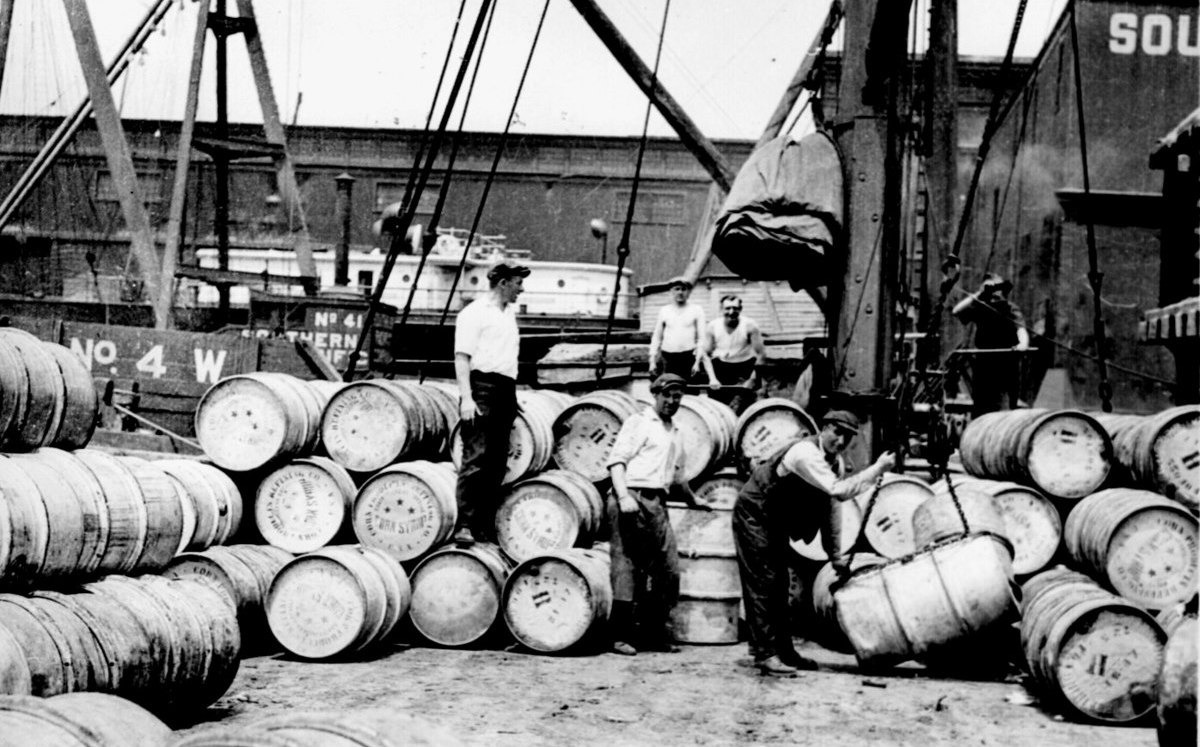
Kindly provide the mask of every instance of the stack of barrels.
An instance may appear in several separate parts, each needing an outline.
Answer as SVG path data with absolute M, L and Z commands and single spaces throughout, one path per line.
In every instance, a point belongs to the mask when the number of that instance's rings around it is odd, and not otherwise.
M 973 477 L 954 480 L 958 490 L 991 496 L 1014 549 L 1014 572 L 1025 581 L 1022 608 L 1022 657 L 1039 689 L 1075 718 L 1114 723 L 1133 722 L 1148 716 L 1155 708 L 1156 684 L 1166 671 L 1163 653 L 1167 635 L 1154 614 L 1195 602 L 1200 578 L 1197 548 L 1200 538 L 1197 516 L 1198 480 L 1195 462 L 1196 445 L 1200 438 L 1200 407 L 1175 407 L 1153 416 L 1093 414 L 1071 411 L 1022 410 L 989 414 L 973 420 L 963 433 L 960 449 L 963 466 Z M 978 517 L 985 532 L 989 519 Z M 1055 562 L 1067 564 L 1046 571 Z M 1190 696 L 1194 704 L 1194 677 Z
M 190 459 L 147 460 L 88 448 L 98 414 L 98 399 L 88 368 L 69 350 L 14 329 L 0 328 L 0 556 L 0 661 L 0 691 L 45 696 L 86 691 L 116 693 L 158 710 L 203 707 L 223 694 L 236 672 L 242 643 L 232 606 L 205 585 L 153 576 L 183 551 L 201 551 L 230 539 L 241 523 L 242 496 L 233 482 L 221 469 Z

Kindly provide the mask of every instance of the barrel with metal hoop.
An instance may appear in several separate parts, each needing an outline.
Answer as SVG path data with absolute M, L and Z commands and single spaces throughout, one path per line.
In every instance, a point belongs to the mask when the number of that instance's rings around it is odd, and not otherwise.
M 990 494 L 975 486 L 975 482 L 953 478 L 953 492 L 946 480 L 940 480 L 932 486 L 933 494 L 918 506 L 912 516 L 912 525 L 914 544 L 919 549 L 952 537 L 970 532 L 986 532 L 998 538 L 1011 549 L 1013 543 L 1008 539 L 1006 525 L 998 507 Z
M 412 603 L 409 617 L 417 632 L 429 641 L 442 646 L 453 647 L 467 646 L 480 640 L 492 630 L 500 618 L 503 587 L 513 567 L 498 546 L 488 543 L 478 543 L 466 548 L 446 547 L 425 557 L 412 571 Z
M 684 446 L 685 458 L 681 471 L 681 478 L 690 481 L 719 469 L 730 456 L 736 423 L 736 415 L 729 406 L 710 398 L 685 394 L 673 419 L 681 434 Z
M 11 451 L 32 449 L 44 445 L 51 445 L 62 423 L 66 390 L 63 376 L 54 355 L 50 353 L 46 344 L 28 332 L 4 326 L 0 331 L 0 339 L 4 339 L 15 354 L 25 374 L 23 378 L 25 386 L 24 408 L 20 413 L 20 417 L 12 423 L 4 448 Z
M 1148 609 L 1159 610 L 1190 599 L 1196 595 L 1198 586 L 1198 525 L 1196 517 L 1178 503 L 1151 492 L 1124 488 L 1114 488 L 1097 492 L 1076 504 L 1068 515 L 1063 531 L 1064 543 L 1073 560 L 1125 598 Z
M 131 747 L 150 747 L 167 744 L 172 734 L 171 729 L 149 711 L 126 699 L 110 694 L 90 692 L 69 692 L 47 698 L 8 696 L 0 699 L 0 731 L 9 743 L 15 745 L 69 745 L 81 747 L 102 747 L 106 745 L 127 745 Z
M 400 562 L 415 561 L 446 541 L 454 530 L 458 516 L 455 473 L 449 463 L 413 461 L 392 465 L 379 471 L 361 485 L 354 499 L 352 515 L 352 525 L 356 536 L 363 544 L 381 549 Z
M 1044 568 L 1052 562 L 1061 544 L 1062 536 L 1062 520 L 1058 509 L 1051 500 L 1035 487 L 1012 482 L 998 481 L 955 475 L 953 479 L 955 484 L 990 496 L 1003 521 L 1005 536 L 1013 546 L 1013 568 L 1016 576 L 1027 576 Z M 939 492 L 945 492 L 945 483 L 940 481 L 936 484 Z
M 506 625 L 516 640 L 535 651 L 554 652 L 566 650 L 578 644 L 603 626 L 611 614 L 612 596 L 609 572 L 610 557 L 603 547 L 596 549 L 571 548 L 542 554 L 523 560 L 509 575 L 503 590 L 503 614 Z
M 1182 405 L 1151 416 L 1100 414 L 1092 414 L 1111 436 L 1116 460 L 1130 486 L 1150 490 L 1178 501 L 1196 513 L 1200 508 L 1200 405 Z
M 1112 443 L 1105 429 L 1086 413 L 1072 410 L 1018 409 L 984 414 L 972 420 L 963 432 L 959 446 L 963 467 L 973 476 L 1033 485 L 1049 496 L 1065 500 L 1077 500 L 1097 490 L 1108 478 L 1113 457 Z
M 913 534 L 913 516 L 919 506 L 934 494 L 932 487 L 921 479 L 908 475 L 889 473 L 884 475 L 877 489 L 873 487 L 854 499 L 858 505 L 865 506 L 874 492 L 875 496 L 869 520 L 863 527 L 863 533 L 871 548 L 878 554 L 888 558 L 902 557 L 918 549 Z
M 671 615 L 677 640 L 688 643 L 735 643 L 737 639 L 738 608 L 741 600 L 741 586 L 732 525 L 732 509 L 710 507 L 706 510 L 694 509 L 684 504 L 667 503 L 667 511 L 675 536 L 679 555 L 680 587 L 679 599 Z
M 197 406 L 195 424 L 197 439 L 208 457 L 218 466 L 231 471 L 249 471 L 277 461 L 310 453 L 317 444 L 321 417 L 320 400 L 305 382 L 288 374 L 257 372 L 226 377 L 210 388 L 203 396 Z
M 790 443 L 818 432 L 817 422 L 802 408 L 787 398 L 771 397 L 760 400 L 749 407 L 739 416 L 735 427 L 734 446 L 735 454 L 746 469 L 751 469 Z
M 645 407 L 630 395 L 615 389 L 587 393 L 563 409 L 554 424 L 554 461 L 558 467 L 578 473 L 594 483 L 608 479 L 607 460 L 621 426 L 627 419 Z
M 816 641 L 827 648 L 843 653 L 853 653 L 853 648 L 837 621 L 833 590 L 837 575 L 831 563 L 824 563 L 812 579 L 811 608 L 811 624 L 806 631 Z M 857 552 L 852 556 L 850 567 L 852 573 L 884 564 L 890 559 L 870 552 Z
M 371 379 L 348 384 L 333 394 L 322 415 L 320 430 L 322 442 L 331 459 L 352 472 L 373 472 L 404 459 L 441 459 L 447 445 L 450 429 L 446 409 L 445 396 L 439 388 L 421 386 L 414 382 L 397 380 Z
M 1040 691 L 1076 718 L 1107 723 L 1132 723 L 1150 712 L 1155 706 L 1154 692 L 1166 636 L 1149 614 L 1132 603 L 1105 590 L 1086 576 L 1059 566 L 1031 577 L 1022 587 L 1021 642 L 1027 667 Z
M 604 515 L 603 499 L 595 485 L 578 474 L 565 470 L 548 470 L 510 486 L 496 513 L 496 530 L 497 540 L 504 553 L 517 562 L 552 551 L 590 545 L 599 535 Z
M 183 549 L 197 551 L 215 545 L 225 545 L 239 530 L 244 511 L 242 496 L 235 482 L 225 473 L 212 465 L 192 459 L 161 459 L 154 464 L 177 481 L 187 494 L 195 516 L 194 528 Z
M 348 528 L 348 519 L 357 489 L 349 473 L 341 466 L 327 458 L 313 456 L 293 460 L 271 472 L 258 484 L 254 508 L 256 525 L 263 538 L 270 544 L 294 554 L 313 551 L 330 543 Z

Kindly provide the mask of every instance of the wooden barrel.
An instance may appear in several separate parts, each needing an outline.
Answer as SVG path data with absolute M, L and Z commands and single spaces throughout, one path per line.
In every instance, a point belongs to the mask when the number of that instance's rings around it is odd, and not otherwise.
M 135 573 L 156 572 L 162 569 L 175 555 L 182 543 L 183 529 L 183 514 L 181 499 L 168 475 L 151 461 L 135 457 L 123 456 L 117 458 L 131 473 L 136 481 L 147 516 L 147 527 L 146 540 L 131 572 Z
M 496 544 L 477 543 L 467 548 L 444 548 L 426 557 L 416 566 L 411 575 L 412 591 L 410 619 L 417 632 L 430 642 L 447 647 L 467 646 L 480 640 L 493 629 L 500 617 L 502 591 L 512 567 Z
M 33 698 L 25 696 L 0 696 L 0 733 L 14 738 L 28 727 L 31 741 L 20 738 L 5 742 L 14 745 L 68 747 L 111 747 L 117 745 L 132 747 L 161 747 L 170 737 L 171 729 L 149 711 L 124 698 L 102 693 L 68 693 L 48 698 Z
M 1008 538 L 1004 520 L 992 496 L 968 483 L 955 482 L 953 497 L 945 481 L 939 481 L 933 487 L 933 495 L 925 500 L 912 514 L 912 527 L 914 543 L 919 550 L 938 542 L 967 533 L 988 533 L 999 539 L 1012 550 L 1012 543 Z
M 329 544 L 348 526 L 348 518 L 354 499 L 356 488 L 350 474 L 341 466 L 327 458 L 314 456 L 294 460 L 274 470 L 265 477 L 256 489 L 255 522 L 261 535 L 268 543 L 294 554 L 309 552 Z
M 1165 636 L 1151 616 L 1133 604 L 1110 593 L 1085 576 L 1059 567 L 1034 576 L 1022 588 L 1021 640 L 1027 666 L 1039 690 L 1076 718 L 1112 723 L 1130 723 L 1144 716 L 1154 707 L 1155 681 L 1159 671 Z
M 17 479 L 13 484 L 15 490 L 37 496 L 34 503 L 40 503 L 46 521 L 47 543 L 39 574 L 43 578 L 63 578 L 77 575 L 85 541 L 93 545 L 97 539 L 95 532 L 88 532 L 85 539 L 84 523 L 85 505 L 69 481 L 61 474 L 36 457 L 22 454 L 12 454 L 4 457 L 27 477 L 28 481 Z M 92 522 L 97 523 L 93 515 Z
M 457 523 L 456 481 L 454 471 L 445 463 L 415 461 L 392 465 L 381 470 L 362 484 L 354 498 L 352 524 L 356 536 L 362 544 L 383 550 L 399 561 L 415 561 L 449 539 Z
M 811 624 L 808 631 L 816 642 L 827 648 L 842 653 L 853 653 L 853 648 L 838 623 L 832 588 L 837 576 L 831 563 L 824 563 L 813 577 L 811 599 Z M 852 572 L 884 565 L 890 558 L 872 553 L 858 552 L 851 557 L 851 568 Z
M 212 465 L 191 459 L 165 459 L 154 462 L 157 466 L 184 487 L 195 513 L 195 525 L 191 536 L 184 550 L 202 550 L 213 545 L 225 544 L 239 529 L 243 515 L 243 499 L 235 482 L 226 474 Z
M 556 419 L 553 428 L 555 437 L 554 460 L 557 467 L 578 473 L 594 483 L 608 479 L 607 460 L 622 423 L 645 406 L 626 393 L 614 390 L 605 390 L 586 394 L 565 408 Z
M 693 509 L 683 504 L 668 503 L 667 511 L 675 536 L 679 555 L 680 595 L 672 616 L 676 638 L 682 642 L 712 644 L 737 642 L 738 605 L 741 598 L 741 587 L 732 526 L 732 510 L 723 508 L 706 510 Z
M 1155 616 L 1156 621 L 1166 634 L 1169 636 L 1174 632 L 1175 628 L 1187 618 L 1196 618 L 1196 611 L 1188 612 L 1186 604 L 1177 604 L 1159 611 Z
M 1087 414 L 1072 410 L 1019 409 L 984 414 L 972 420 L 963 432 L 959 446 L 963 467 L 974 476 L 1034 485 L 1047 495 L 1066 500 L 1077 500 L 1097 490 L 1108 478 L 1113 458 L 1112 442 L 1103 427 Z
M 1013 568 L 1016 576 L 1027 576 L 1046 568 L 1055 557 L 1062 540 L 1062 521 L 1058 509 L 1051 500 L 1035 487 L 1011 482 L 987 480 L 965 476 L 954 476 L 955 486 L 962 485 L 990 496 L 1003 520 L 1005 537 L 1013 544 Z M 945 492 L 944 481 L 938 484 L 938 491 Z
M 1200 639 L 1200 630 L 1195 617 L 1185 617 L 1170 635 L 1163 653 L 1163 662 L 1157 681 L 1157 700 L 1156 711 L 1158 719 L 1157 737 L 1160 747 L 1173 747 L 1177 745 L 1193 745 L 1197 743 L 1197 691 L 1198 655 L 1197 644 Z
M 738 495 L 745 482 L 734 467 L 727 467 L 693 485 L 694 492 L 698 502 L 716 509 L 732 510 Z
M 69 482 L 74 490 L 83 514 L 82 552 L 76 567 L 80 576 L 90 576 L 98 569 L 110 539 L 110 519 L 107 499 L 103 486 L 93 472 L 73 453 L 54 448 L 43 447 L 31 454 Z
M 567 470 L 548 470 L 510 486 L 496 513 L 496 530 L 498 543 L 507 556 L 518 563 L 532 557 L 552 551 L 590 545 L 598 537 L 604 517 L 604 500 L 594 485 L 581 476 Z
M 1152 491 L 1178 501 L 1195 513 L 1200 511 L 1200 473 L 1197 469 L 1196 455 L 1200 446 L 1200 405 L 1183 405 L 1149 416 L 1093 413 L 1093 417 L 1106 429 L 1112 440 L 1115 459 L 1120 468 L 1121 483 Z
M 0 501 L 0 512 L 6 515 L 8 521 L 0 524 L 0 557 L 4 558 L 3 575 L 6 584 L 29 585 L 40 577 L 46 558 L 49 540 L 49 521 L 38 486 L 13 459 L 0 458 L 0 485 L 4 486 L 4 501 Z
M 71 653 L 54 638 L 57 631 L 47 627 L 23 597 L 11 594 L 0 594 L 0 627 L 6 630 L 17 641 L 30 674 L 30 688 L 28 692 L 39 697 L 46 697 L 66 692 L 75 684 L 73 669 L 64 665 L 64 654 L 69 661 Z
M 16 425 L 4 447 L 10 451 L 27 450 L 50 444 L 62 424 L 65 396 L 65 384 L 58 363 L 46 344 L 27 332 L 8 327 L 0 328 L 0 336 L 9 342 L 18 355 L 25 369 L 27 384 L 25 408 L 21 419 Z
M 874 502 L 863 530 L 864 535 L 871 548 L 880 555 L 887 558 L 900 558 L 919 549 L 913 534 L 913 516 L 919 506 L 933 496 L 933 489 L 929 484 L 913 476 L 888 473 L 884 477 L 876 493 L 874 486 L 855 498 L 855 502 L 865 509 L 873 494 Z
M 441 396 L 433 393 L 434 389 L 399 380 L 374 379 L 355 382 L 344 387 L 331 397 L 321 420 L 321 439 L 331 459 L 352 472 L 373 472 L 404 459 L 439 459 L 444 452 L 449 434 L 449 427 Z
M 1063 531 L 1065 546 L 1074 560 L 1125 598 L 1148 609 L 1159 610 L 1190 599 L 1198 592 L 1198 520 L 1180 504 L 1148 491 L 1122 488 L 1114 488 L 1095 493 L 1076 504 L 1068 515 Z
M 710 398 L 685 394 L 673 420 L 681 433 L 686 457 L 680 475 L 689 482 L 703 475 L 711 473 L 722 467 L 731 455 L 737 416 L 729 406 Z
M 835 593 L 837 620 L 851 644 L 860 664 L 887 664 L 921 655 L 977 631 L 990 627 L 1010 613 L 1016 605 L 1009 585 L 1012 579 L 1011 552 L 1001 541 L 991 535 L 979 534 L 951 540 L 919 552 L 912 556 L 859 572 Z
M 840 522 L 842 553 L 848 552 L 856 543 L 861 531 L 864 505 L 859 504 L 856 500 L 834 502 L 832 508 L 836 521 Z M 823 531 L 818 531 L 810 541 L 792 540 L 789 544 L 798 556 L 807 560 L 823 562 L 830 560 L 823 544 Z
M 540 652 L 554 652 L 567 650 L 583 641 L 602 627 L 611 614 L 612 594 L 610 579 L 610 558 L 607 552 L 591 549 L 574 548 L 550 552 L 523 560 L 509 575 L 503 589 L 503 614 L 505 623 L 515 639 L 530 649 Z
M 62 414 L 58 428 L 50 437 L 47 445 L 65 449 L 77 449 L 85 447 L 94 433 L 99 407 L 99 398 L 90 372 L 78 356 L 62 345 L 48 343 L 43 346 L 56 361 L 64 385 Z
M 23 421 L 28 402 L 29 380 L 25 366 L 18 350 L 6 337 L 0 335 L 0 447 L 6 448 L 18 438 L 20 426 Z
M 732 524 L 733 510 L 724 508 L 713 508 L 709 510 L 694 509 L 682 503 L 668 502 L 666 506 L 668 517 L 675 535 L 677 547 L 681 555 L 709 550 L 716 551 L 732 551 L 735 547 Z
M 290 711 L 258 718 L 248 724 L 235 726 L 221 725 L 204 727 L 164 743 L 170 747 L 392 747 L 399 744 L 445 747 L 464 747 L 465 742 L 447 729 L 427 719 L 389 708 L 346 711 Z
M 0 626 L 0 694 L 28 695 L 33 691 L 32 675 L 22 647 L 20 642 L 14 635 L 4 628 Z
M 329 546 L 291 560 L 276 573 L 267 595 L 266 606 L 268 624 L 277 641 L 292 654 L 306 659 L 327 659 L 362 650 L 388 639 L 409 603 L 408 589 L 398 581 L 402 572 L 397 564 L 371 548 L 356 546 Z
M 794 441 L 819 432 L 817 422 L 802 408 L 787 398 L 771 397 L 758 401 L 742 412 L 735 425 L 734 449 L 745 469 L 750 470 L 788 444 Z
M 320 420 L 319 399 L 304 382 L 287 374 L 258 372 L 226 377 L 210 388 L 202 397 L 197 406 L 195 424 L 197 438 L 206 455 L 220 468 L 240 472 L 253 470 L 278 461 L 310 453 L 318 440 Z

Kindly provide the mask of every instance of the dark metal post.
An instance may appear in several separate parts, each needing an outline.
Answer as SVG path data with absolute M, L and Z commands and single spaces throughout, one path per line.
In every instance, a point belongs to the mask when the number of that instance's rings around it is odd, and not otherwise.
M 216 137 L 223 141 L 228 139 L 227 34 L 226 0 L 217 0 L 215 17 L 210 17 L 210 23 L 214 24 L 216 75 Z M 229 270 L 229 160 L 223 152 L 214 152 L 212 156 L 214 161 L 215 189 L 214 219 L 218 253 L 218 269 Z M 220 316 L 224 317 L 228 314 L 230 305 L 230 285 L 218 284 Z
M 355 179 L 349 173 L 344 172 L 335 177 L 337 195 L 336 212 L 341 228 L 340 238 L 335 250 L 335 263 L 334 286 L 345 287 L 349 285 L 349 251 L 351 235 L 351 220 L 352 190 Z

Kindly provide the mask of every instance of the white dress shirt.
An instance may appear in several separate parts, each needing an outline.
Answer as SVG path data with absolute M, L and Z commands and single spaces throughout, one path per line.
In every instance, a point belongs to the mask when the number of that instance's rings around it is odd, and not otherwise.
M 653 407 L 646 407 L 642 412 L 637 413 L 624 422 L 616 438 L 607 463 L 609 467 L 618 464 L 624 464 L 626 468 L 626 485 L 631 488 L 654 489 L 665 489 L 674 483 L 681 482 L 680 473 L 684 465 L 685 455 L 682 433 L 674 423 L 665 424 Z
M 515 305 L 510 303 L 503 310 L 492 295 L 488 294 L 474 300 L 457 315 L 454 342 L 454 353 L 470 356 L 470 369 L 483 373 L 497 373 L 516 380 L 518 369 L 519 333 L 516 318 Z

